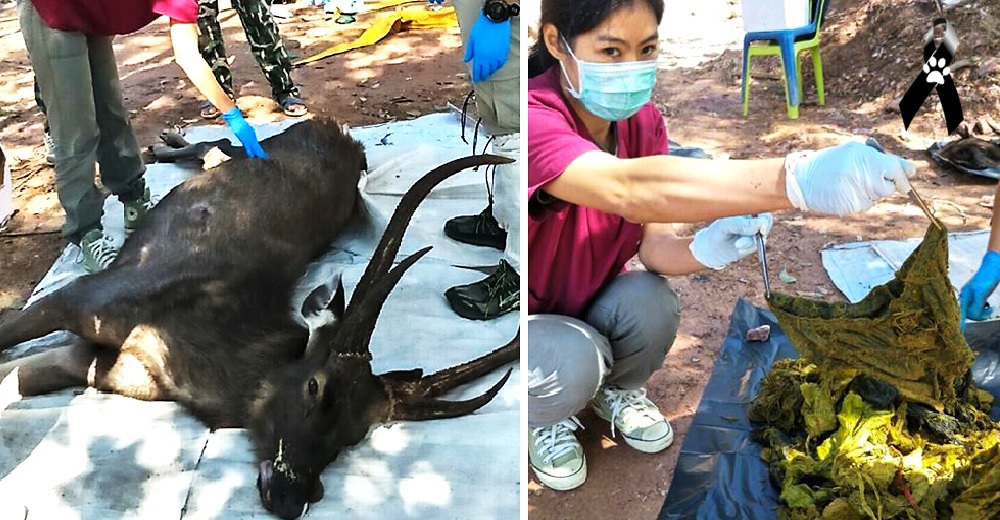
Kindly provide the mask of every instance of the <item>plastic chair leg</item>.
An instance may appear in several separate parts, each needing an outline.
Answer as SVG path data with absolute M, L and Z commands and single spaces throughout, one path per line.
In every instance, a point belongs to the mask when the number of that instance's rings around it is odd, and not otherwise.
M 803 68 L 800 66 L 798 53 L 793 53 L 796 64 L 796 74 L 797 84 L 800 100 L 800 104 L 803 98 L 804 100 L 803 73 Z
M 794 50 L 794 38 L 785 36 L 779 39 L 779 43 L 785 74 L 786 82 L 788 115 L 790 119 L 797 119 L 798 115 L 798 108 L 800 101 L 797 76 L 797 67 Z
M 743 51 L 743 67 L 741 91 L 743 117 L 748 117 L 749 85 L 750 56 L 749 55 L 749 42 L 745 41 Z
M 818 46 L 811 49 L 811 54 L 817 90 L 818 103 L 821 107 L 825 105 L 825 100 L 823 76 L 821 57 L 819 48 Z

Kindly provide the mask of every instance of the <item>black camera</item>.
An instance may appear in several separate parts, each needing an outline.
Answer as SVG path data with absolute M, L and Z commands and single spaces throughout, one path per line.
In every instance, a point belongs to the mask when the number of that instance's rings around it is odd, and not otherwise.
M 518 16 L 520 9 L 518 4 L 509 4 L 502 0 L 487 0 L 483 8 L 484 15 L 491 21 L 495 23 L 501 23 L 506 21 L 513 17 Z

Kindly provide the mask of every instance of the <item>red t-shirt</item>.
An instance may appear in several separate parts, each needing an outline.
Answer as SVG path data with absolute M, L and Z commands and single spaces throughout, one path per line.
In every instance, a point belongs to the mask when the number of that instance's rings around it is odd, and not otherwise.
M 39 15 L 49 27 L 63 31 L 106 36 L 129 34 L 142 28 L 161 16 L 165 16 L 182 23 L 196 23 L 198 8 L 197 0 L 31 0 Z
M 586 128 L 567 103 L 559 83 L 560 71 L 557 65 L 545 73 L 530 79 L 528 86 L 528 182 L 529 208 L 528 227 L 529 287 L 528 308 L 530 314 L 549 313 L 581 318 L 600 289 L 624 270 L 626 262 L 637 253 L 642 233 L 642 225 L 628 222 L 621 216 L 561 201 L 543 193 L 540 199 L 535 196 L 547 183 L 559 177 L 572 162 L 584 153 L 601 149 L 588 136 Z M 662 117 L 654 104 L 650 103 L 629 119 L 615 123 L 618 158 L 633 158 L 666 154 L 668 150 L 666 128 Z

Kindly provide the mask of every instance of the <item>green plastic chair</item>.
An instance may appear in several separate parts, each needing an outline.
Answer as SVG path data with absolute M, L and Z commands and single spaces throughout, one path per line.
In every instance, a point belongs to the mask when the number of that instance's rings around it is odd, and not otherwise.
M 808 50 L 811 54 L 818 96 L 818 105 L 825 105 L 822 66 L 820 52 L 820 34 L 822 20 L 826 15 L 827 0 L 818 0 L 813 7 L 810 24 L 802 27 L 784 30 L 747 33 L 744 40 L 743 59 L 742 100 L 743 115 L 747 118 L 749 111 L 749 84 L 751 59 L 756 56 L 780 56 L 783 65 L 787 112 L 790 119 L 797 119 L 800 96 L 803 91 L 801 68 L 797 65 L 800 52 Z M 762 41 L 765 43 L 751 44 L 755 41 Z

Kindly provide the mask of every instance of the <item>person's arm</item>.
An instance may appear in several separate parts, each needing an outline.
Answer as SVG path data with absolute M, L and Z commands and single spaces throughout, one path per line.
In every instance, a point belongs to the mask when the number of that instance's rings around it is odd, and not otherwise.
M 240 110 L 221 87 L 208 64 L 199 53 L 197 25 L 193 23 L 182 23 L 171 19 L 170 31 L 175 60 L 195 86 L 222 114 L 224 120 L 242 144 L 247 156 L 251 158 L 267 158 L 268 156 L 261 146 L 254 129 L 245 120 Z
M 998 214 L 998 204 L 1000 204 L 1000 185 L 999 183 L 994 193 L 993 212 L 991 219 L 991 232 L 988 244 L 988 250 L 1000 253 L 1000 214 Z
M 227 95 L 218 82 L 208 64 L 200 54 L 198 44 L 198 34 L 197 23 L 181 23 L 171 19 L 170 28 L 170 33 L 175 60 L 201 94 L 207 98 L 220 112 L 226 113 L 236 106 L 232 99 Z
M 785 192 L 785 171 L 783 159 L 732 161 L 699 159 L 670 156 L 654 156 L 632 159 L 621 159 L 603 152 L 588 152 L 575 159 L 560 176 L 546 185 L 545 191 L 555 197 L 568 202 L 620 215 L 630 221 L 644 223 L 666 222 L 679 223 L 702 222 L 728 215 L 755 213 L 792 207 Z
M 862 143 L 851 142 L 815 151 L 796 152 L 782 159 L 742 160 L 709 160 L 659 155 L 625 160 L 599 151 L 585 152 L 572 161 L 559 176 L 545 186 L 545 191 L 561 200 L 617 214 L 632 222 L 649 223 L 680 223 L 704 221 L 728 215 L 753 214 L 793 207 L 837 215 L 844 215 L 870 208 L 878 199 L 910 190 L 907 178 L 916 171 L 912 164 L 898 157 L 880 152 Z
M 647 269 L 658 274 L 672 276 L 683 276 L 692 274 L 706 268 L 695 259 L 690 249 L 693 237 L 678 237 L 675 233 L 673 224 L 646 224 L 643 230 L 643 235 L 638 252 L 640 260 Z
M 774 219 L 769 212 L 755 215 L 730 216 L 714 221 L 708 226 L 701 229 L 691 238 L 680 238 L 674 235 L 672 225 L 666 224 L 644 224 L 643 235 L 639 251 L 639 258 L 649 270 L 666 275 L 688 275 L 706 268 L 719 270 L 755 252 L 756 248 L 755 236 L 759 234 L 766 238 L 770 232 Z
M 1000 282 L 1000 219 L 998 213 L 997 204 L 1000 199 L 1000 184 L 998 184 L 994 198 L 994 207 L 991 225 L 991 232 L 987 250 L 982 260 L 979 268 L 973 276 L 962 288 L 959 295 L 960 315 L 960 324 L 964 331 L 966 318 L 979 321 L 991 318 L 992 311 L 988 304 L 988 300 Z

